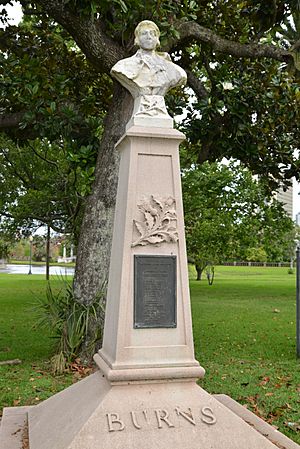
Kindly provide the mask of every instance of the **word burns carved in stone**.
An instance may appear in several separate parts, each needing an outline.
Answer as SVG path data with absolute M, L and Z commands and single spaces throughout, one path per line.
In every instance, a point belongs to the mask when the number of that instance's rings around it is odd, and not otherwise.
M 106 413 L 108 431 L 111 432 L 122 431 L 129 427 L 141 430 L 151 427 L 154 429 L 171 428 L 175 428 L 180 426 L 184 422 L 188 423 L 193 426 L 196 426 L 202 423 L 208 425 L 212 425 L 216 424 L 217 420 L 213 410 L 209 407 L 205 406 L 200 409 L 196 414 L 189 408 L 184 410 L 177 406 L 171 413 L 167 410 L 162 408 L 150 410 L 134 411 L 130 411 L 126 419 L 120 416 L 120 414 L 116 412 Z

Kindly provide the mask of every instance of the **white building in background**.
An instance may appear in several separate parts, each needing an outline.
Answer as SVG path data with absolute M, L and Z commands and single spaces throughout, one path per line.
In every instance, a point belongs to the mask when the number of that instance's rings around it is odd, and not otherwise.
M 300 226 L 300 213 L 299 211 L 296 215 L 296 225 Z
M 283 204 L 284 209 L 290 218 L 293 220 L 293 187 L 289 187 L 285 192 L 282 187 L 281 187 L 276 194 L 276 199 Z

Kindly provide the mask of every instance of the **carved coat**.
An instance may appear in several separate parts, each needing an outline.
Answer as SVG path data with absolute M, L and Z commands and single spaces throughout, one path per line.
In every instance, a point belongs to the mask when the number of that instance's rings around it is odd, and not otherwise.
M 134 98 L 145 95 L 158 95 L 163 96 L 172 88 L 186 83 L 186 73 L 181 67 L 173 63 L 167 53 L 156 53 L 158 52 L 149 53 L 139 49 L 134 56 L 118 61 L 112 69 L 111 73 L 123 86 L 127 88 Z

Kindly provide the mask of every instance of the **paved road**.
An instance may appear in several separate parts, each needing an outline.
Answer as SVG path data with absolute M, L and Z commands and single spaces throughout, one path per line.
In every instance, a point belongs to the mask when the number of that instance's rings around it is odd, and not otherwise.
M 7 263 L 6 268 L 0 268 L 0 273 L 15 274 L 28 274 L 29 270 L 29 265 L 22 265 L 8 264 Z M 74 268 L 58 266 L 50 266 L 50 275 L 74 275 Z M 32 266 L 31 270 L 32 274 L 46 274 L 46 266 Z

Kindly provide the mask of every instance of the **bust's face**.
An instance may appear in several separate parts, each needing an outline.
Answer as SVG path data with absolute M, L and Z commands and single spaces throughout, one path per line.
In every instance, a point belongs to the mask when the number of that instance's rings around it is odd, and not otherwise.
M 141 48 L 145 50 L 154 50 L 156 47 L 158 43 L 158 39 L 156 33 L 154 29 L 150 27 L 146 28 L 143 28 L 139 31 L 138 36 L 138 41 Z

